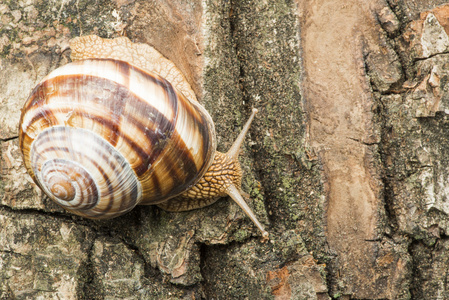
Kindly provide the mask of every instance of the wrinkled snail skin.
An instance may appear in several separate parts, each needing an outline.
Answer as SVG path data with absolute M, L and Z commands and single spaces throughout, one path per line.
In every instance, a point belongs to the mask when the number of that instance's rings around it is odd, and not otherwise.
M 261 231 L 265 240 L 269 236 L 241 196 L 241 170 L 238 160 L 238 152 L 255 114 L 255 110 L 228 154 L 217 152 L 213 122 L 207 111 L 191 96 L 187 98 L 168 81 L 154 72 L 159 66 L 148 68 L 146 63 L 136 64 L 119 59 L 122 52 L 127 58 L 135 46 L 142 54 L 142 44 L 134 44 L 124 38 L 108 40 L 89 35 L 75 40 L 81 50 L 100 58 L 85 57 L 82 51 L 74 50 L 81 59 L 60 67 L 49 74 L 35 87 L 23 108 L 19 128 L 20 146 L 28 173 L 48 197 L 70 212 L 87 218 L 102 219 L 112 218 L 124 214 L 139 204 L 155 204 L 169 211 L 191 210 L 211 204 L 221 197 L 229 195 L 237 202 Z M 112 53 L 107 54 L 79 43 L 84 39 L 91 43 L 112 43 L 117 50 L 112 51 L 108 47 L 100 46 Z M 173 75 L 177 86 L 191 94 L 191 89 L 180 72 Z M 173 74 L 173 64 L 169 61 L 170 70 L 165 73 Z M 146 59 L 138 57 L 138 62 Z

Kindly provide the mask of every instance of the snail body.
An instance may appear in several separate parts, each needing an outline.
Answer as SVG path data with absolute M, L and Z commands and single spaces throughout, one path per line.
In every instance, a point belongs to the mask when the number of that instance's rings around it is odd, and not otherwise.
M 76 38 L 71 45 L 73 62 L 56 69 L 48 75 L 35 87 L 23 108 L 19 128 L 20 146 L 28 173 L 49 198 L 72 213 L 88 218 L 101 219 L 112 218 L 126 213 L 137 205 L 157 205 L 169 211 L 181 211 L 195 209 L 211 204 L 221 197 L 229 195 L 239 204 L 262 232 L 265 239 L 268 235 L 241 196 L 241 170 L 238 160 L 238 152 L 255 113 L 256 109 L 228 153 L 217 152 L 213 121 L 207 111 L 198 103 L 190 86 L 176 66 L 149 46 L 131 43 L 127 38 L 108 40 L 93 36 Z

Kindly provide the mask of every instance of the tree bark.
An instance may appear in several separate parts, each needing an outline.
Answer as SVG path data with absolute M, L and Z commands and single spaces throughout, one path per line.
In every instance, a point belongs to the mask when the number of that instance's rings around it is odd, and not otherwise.
M 231 1 L 131 0 L 41 1 L 0 2 L 0 299 L 174 299 L 449 299 L 447 280 L 448 272 L 449 156 L 448 150 L 449 76 L 449 6 L 444 1 L 402 0 Z M 181 213 L 169 213 L 153 206 L 140 206 L 122 217 L 105 221 L 88 220 L 69 214 L 45 197 L 26 172 L 19 149 L 17 131 L 21 108 L 36 83 L 52 70 L 70 61 L 69 40 L 88 33 L 108 38 L 127 36 L 134 42 L 149 44 L 175 63 L 191 84 L 199 99 L 214 119 L 219 151 L 227 151 L 254 106 L 259 110 L 240 158 L 244 172 L 243 189 L 251 195 L 249 204 L 270 233 L 270 241 L 262 244 L 258 230 L 234 203 L 223 199 L 207 208 Z

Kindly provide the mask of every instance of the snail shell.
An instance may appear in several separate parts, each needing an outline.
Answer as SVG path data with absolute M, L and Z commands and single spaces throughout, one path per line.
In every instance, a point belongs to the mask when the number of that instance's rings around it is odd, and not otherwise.
M 36 184 L 54 201 L 67 210 L 83 217 L 99 219 L 111 218 L 124 214 L 139 204 L 156 204 L 162 208 L 171 211 L 189 210 L 209 205 L 221 197 L 228 195 L 240 206 L 262 232 L 264 240 L 268 238 L 268 234 L 241 196 L 241 169 L 238 160 L 239 150 L 257 110 L 253 109 L 253 113 L 228 153 L 215 152 L 216 142 L 213 122 L 209 114 L 197 101 L 194 93 L 184 76 L 174 64 L 148 45 L 131 43 L 128 38 L 102 39 L 96 36 L 86 36 L 74 39 L 71 45 L 73 62 L 56 69 L 48 75 L 35 87 L 23 108 L 19 128 L 19 140 L 25 166 Z
M 51 199 L 68 210 L 85 217 L 96 218 L 110 218 L 123 214 L 138 204 L 155 204 L 179 194 L 194 184 L 201 178 L 213 161 L 215 148 L 215 137 L 213 123 L 207 111 L 197 103 L 191 102 L 175 90 L 167 80 L 122 61 L 107 59 L 88 59 L 74 62 L 61 67 L 51 73 L 36 86 L 24 107 L 20 124 L 20 143 L 26 166 L 32 177 Z

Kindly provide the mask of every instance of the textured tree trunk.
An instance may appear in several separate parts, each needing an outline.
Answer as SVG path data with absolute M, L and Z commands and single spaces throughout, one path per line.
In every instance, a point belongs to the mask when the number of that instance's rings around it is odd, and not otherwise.
M 449 6 L 444 1 L 410 0 L 367 1 L 341 0 L 252 1 L 106 0 L 0 1 L 0 299 L 288 299 L 448 299 L 449 232 Z M 105 221 L 94 221 L 71 215 L 47 199 L 26 173 L 18 146 L 18 125 L 21 108 L 35 84 L 53 69 L 70 61 L 69 40 L 88 33 L 110 38 L 127 35 L 134 42 L 150 44 L 179 67 L 214 120 L 219 150 L 227 151 L 254 106 L 259 109 L 240 159 L 244 168 L 243 189 L 251 195 L 249 204 L 270 233 L 270 240 L 262 244 L 259 232 L 235 204 L 224 199 L 207 208 L 181 213 L 169 213 L 153 206 L 140 206 L 122 217 Z

